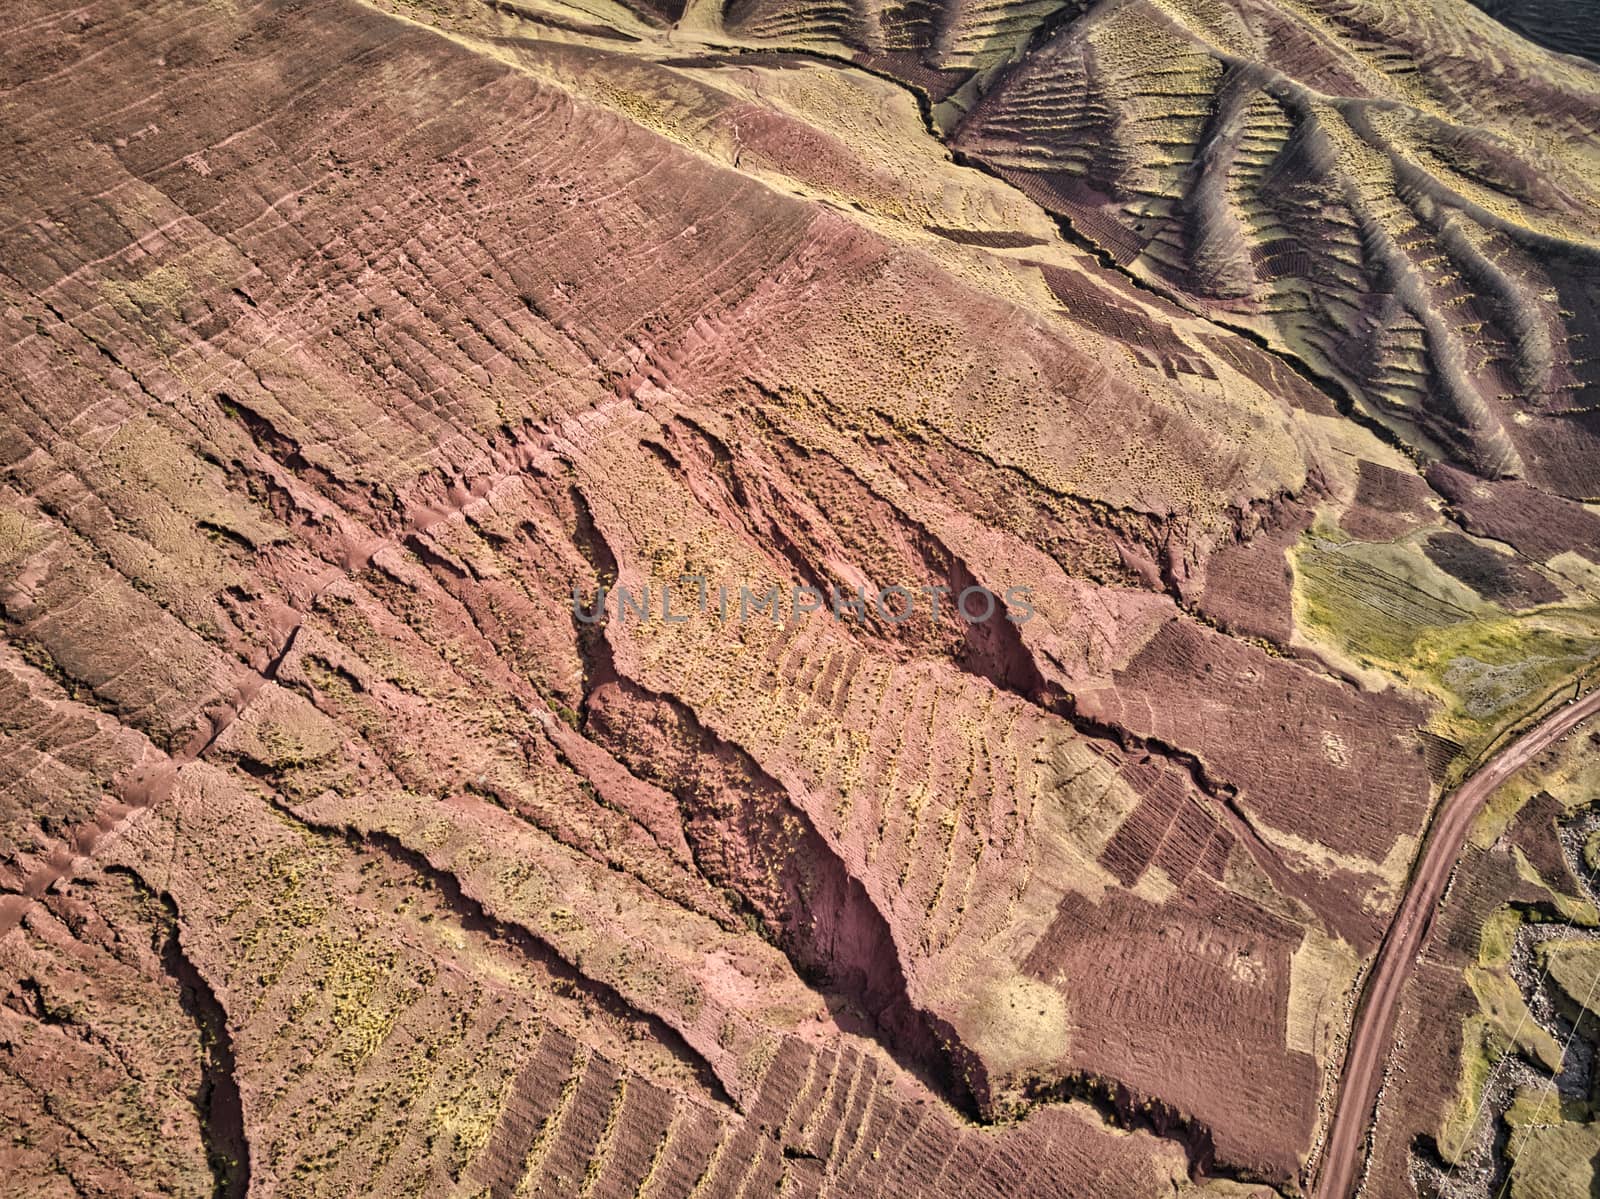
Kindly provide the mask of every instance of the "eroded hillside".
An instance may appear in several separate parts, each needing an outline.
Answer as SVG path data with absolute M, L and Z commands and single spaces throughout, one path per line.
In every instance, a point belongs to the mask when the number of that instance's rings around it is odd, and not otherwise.
M 1353 1005 L 1441 794 L 1587 676 L 1600 640 L 1600 458 L 1592 417 L 1600 332 L 1595 69 L 1533 48 L 1465 3 L 1125 2 L 1056 5 L 566 4 L 22 1 L 0 43 L 0 689 L 0 1171 L 26 1194 L 1125 1195 L 1297 1193 L 1317 1172 Z M 904 588 L 909 611 L 838 600 Z M 975 617 L 955 597 L 1026 595 Z

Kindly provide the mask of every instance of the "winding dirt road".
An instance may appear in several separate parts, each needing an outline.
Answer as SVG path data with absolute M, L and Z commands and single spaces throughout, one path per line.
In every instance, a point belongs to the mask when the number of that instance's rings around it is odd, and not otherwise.
M 1439 901 L 1461 853 L 1474 819 L 1490 795 L 1533 757 L 1586 718 L 1600 712 L 1600 688 L 1557 710 L 1494 756 L 1441 804 L 1422 856 L 1380 949 L 1360 1002 L 1341 1077 L 1338 1100 L 1315 1192 L 1317 1199 L 1349 1199 L 1355 1192 L 1365 1155 L 1362 1144 L 1373 1113 L 1390 1044 L 1399 997 L 1430 930 Z

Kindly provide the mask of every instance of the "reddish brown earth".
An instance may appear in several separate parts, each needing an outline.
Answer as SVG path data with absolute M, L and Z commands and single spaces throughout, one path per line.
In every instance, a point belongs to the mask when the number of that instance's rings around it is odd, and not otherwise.
M 1385 1059 L 1387 1018 L 1363 1016 L 1339 1078 L 1364 964 L 1384 1004 L 1485 772 L 1437 803 L 1504 731 L 1547 707 L 1600 650 L 1593 440 L 1594 69 L 1532 48 L 1464 4 L 1149 3 L 864 6 L 193 0 L 20 0 L 0 26 L 0 1191 L 30 1195 L 1292 1195 L 1360 1172 L 1365 1082 Z M 718 615 L 718 592 L 906 588 L 915 612 Z M 960 618 L 950 596 L 1025 587 L 1031 618 Z M 588 624 L 572 605 L 611 588 L 609 616 Z

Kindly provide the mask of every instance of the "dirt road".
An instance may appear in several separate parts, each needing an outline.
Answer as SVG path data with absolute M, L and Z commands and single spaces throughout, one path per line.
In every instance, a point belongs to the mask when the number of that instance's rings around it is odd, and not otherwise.
M 1314 1194 L 1320 1199 L 1348 1199 L 1355 1191 L 1364 1159 L 1364 1138 L 1372 1115 L 1390 1045 L 1398 1000 L 1430 929 L 1439 900 L 1466 841 L 1473 820 L 1494 791 L 1529 760 L 1584 719 L 1600 712 L 1599 688 L 1576 702 L 1563 706 L 1493 757 L 1442 803 L 1411 881 L 1383 942 L 1361 998 L 1342 1073 L 1336 1110 Z

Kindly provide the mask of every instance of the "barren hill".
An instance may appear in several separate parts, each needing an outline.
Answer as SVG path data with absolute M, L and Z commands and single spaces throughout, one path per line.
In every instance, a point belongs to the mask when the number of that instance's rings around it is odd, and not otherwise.
M 0 24 L 0 1114 L 0 1190 L 21 1195 L 1261 1195 L 1302 1193 L 1318 1173 L 1354 1005 L 1441 795 L 1586 678 L 1600 642 L 1600 81 L 1577 26 L 1532 2 L 1492 17 L 1462 1 L 1116 0 L 1046 4 L 421 0 L 16 0 Z

